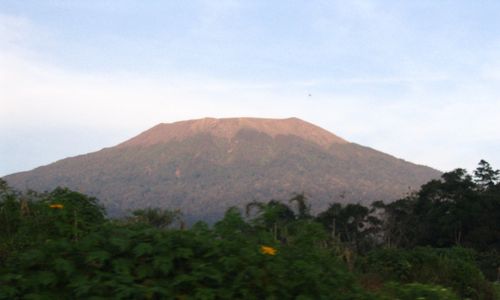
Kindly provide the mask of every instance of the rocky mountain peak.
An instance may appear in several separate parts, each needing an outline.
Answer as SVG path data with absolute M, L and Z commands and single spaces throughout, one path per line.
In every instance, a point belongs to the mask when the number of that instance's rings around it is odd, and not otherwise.
M 141 146 L 148 146 L 158 144 L 167 143 L 173 140 L 183 140 L 189 137 L 199 134 L 207 134 L 228 139 L 232 139 L 240 130 L 253 130 L 274 137 L 279 135 L 290 136 L 296 136 L 302 139 L 313 142 L 323 147 L 327 147 L 333 144 L 344 144 L 349 142 L 317 126 L 297 118 L 277 119 L 253 118 L 224 118 L 220 119 L 212 118 L 204 118 L 193 120 L 183 121 L 172 123 L 161 123 L 131 139 L 121 144 L 120 147 Z

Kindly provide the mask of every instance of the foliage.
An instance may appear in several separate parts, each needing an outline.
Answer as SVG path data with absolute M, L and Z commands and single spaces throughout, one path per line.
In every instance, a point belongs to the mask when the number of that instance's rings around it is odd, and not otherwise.
M 495 291 L 495 299 L 500 299 L 500 282 L 498 281 L 493 284 L 493 287 Z
M 20 194 L 12 191 L 2 182 L 0 209 L 0 263 L 12 253 L 33 247 L 51 239 L 63 238 L 77 240 L 95 229 L 105 222 L 104 209 L 98 204 L 96 199 L 67 189 L 58 188 L 51 192 L 40 194 L 31 191 L 26 194 Z
M 364 292 L 340 260 L 325 250 L 310 245 L 304 252 L 304 240 L 294 246 L 282 246 L 273 242 L 271 234 L 248 235 L 253 229 L 243 219 L 237 210 L 231 209 L 221 221 L 212 229 L 201 223 L 196 224 L 191 230 L 163 230 L 134 223 L 127 225 L 108 224 L 78 240 L 70 240 L 63 238 L 47 241 L 20 255 L 9 259 L 0 278 L 0 298 L 7 299 L 22 297 L 64 298 L 71 294 L 76 300 L 97 297 L 120 299 L 152 298 L 179 299 L 191 298 L 200 299 L 327 299 L 334 293 L 338 299 L 369 299 L 368 294 Z M 277 250 L 276 255 L 266 255 L 260 252 L 262 244 Z
M 484 277 L 480 270 L 475 264 L 475 255 L 473 251 L 461 248 L 440 249 L 419 247 L 411 250 L 397 249 L 378 249 L 368 254 L 363 260 L 359 261 L 359 270 L 366 275 L 375 274 L 383 279 L 383 281 L 395 281 L 403 283 L 417 283 L 440 285 L 452 288 L 455 291 L 463 298 L 478 299 L 493 299 L 494 292 L 491 285 Z
M 443 174 L 441 180 L 433 180 L 423 186 L 419 192 L 404 199 L 390 204 L 386 206 L 388 234 L 391 241 L 400 242 L 400 246 L 428 245 L 436 247 L 448 247 L 456 245 L 470 247 L 482 251 L 490 249 L 500 249 L 500 231 L 494 229 L 500 228 L 500 196 L 497 179 L 497 171 L 493 171 L 483 160 L 475 172 L 475 178 L 462 169 L 457 169 L 451 172 Z M 409 237 L 406 241 L 401 236 Z
M 484 273 L 485 277 L 492 281 L 500 282 L 500 254 L 498 250 L 495 249 L 483 252 L 478 252 L 476 256 L 476 263 L 483 273 Z
M 369 248 L 372 241 L 370 239 L 378 230 L 378 226 L 380 222 L 376 217 L 370 215 L 370 210 L 366 207 L 359 204 L 351 204 L 343 205 L 339 203 L 333 203 L 327 210 L 318 214 L 316 220 L 323 225 L 325 229 L 329 231 L 334 239 L 338 239 L 354 250 L 360 252 Z
M 332 203 L 326 210 L 314 216 L 304 194 L 296 194 L 288 201 L 271 200 L 267 202 L 254 201 L 247 204 L 245 217 L 236 206 L 228 209 L 223 218 L 211 226 L 199 221 L 189 229 L 185 228 L 178 210 L 143 208 L 120 220 L 108 220 L 97 199 L 63 188 L 43 193 L 15 191 L 0 179 L 0 299 L 96 299 L 100 298 L 127 299 L 437 299 L 499 299 L 499 286 L 490 282 L 498 279 L 500 263 L 500 195 L 499 172 L 482 160 L 473 176 L 462 169 L 456 169 L 422 186 L 421 190 L 392 203 L 376 202 L 369 208 L 360 204 Z
M 172 225 L 176 222 L 178 222 L 180 227 L 184 226 L 182 219 L 182 213 L 178 210 L 172 211 L 167 209 L 153 208 L 142 209 L 136 210 L 132 212 L 132 216 L 129 218 L 128 222 L 142 223 L 161 229 L 166 228 Z
M 458 300 L 459 298 L 455 293 L 444 287 L 437 285 L 428 285 L 419 283 L 403 284 L 392 282 L 384 286 L 384 290 L 381 294 L 381 299 L 388 299 L 411 300 L 419 299 L 436 300 Z

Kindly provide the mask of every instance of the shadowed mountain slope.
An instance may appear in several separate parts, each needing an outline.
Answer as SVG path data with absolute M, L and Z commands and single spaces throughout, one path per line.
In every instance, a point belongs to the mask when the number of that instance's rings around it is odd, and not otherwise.
M 10 184 L 19 189 L 49 190 L 59 186 L 64 186 L 99 198 L 111 214 L 120 214 L 127 210 L 148 207 L 165 207 L 173 209 L 181 209 L 188 219 L 199 219 L 212 220 L 220 216 L 230 206 L 241 206 L 253 200 L 288 199 L 295 192 L 303 192 L 308 196 L 315 211 L 325 209 L 331 201 L 368 203 L 374 200 L 392 200 L 402 196 L 411 189 L 416 189 L 429 180 L 440 176 L 440 172 L 425 166 L 416 165 L 372 149 L 346 141 L 325 130 L 296 118 L 286 119 L 262 119 L 250 118 L 218 119 L 209 118 L 166 124 L 160 124 L 117 146 L 84 155 L 64 159 L 28 172 L 17 173 L 4 177 Z

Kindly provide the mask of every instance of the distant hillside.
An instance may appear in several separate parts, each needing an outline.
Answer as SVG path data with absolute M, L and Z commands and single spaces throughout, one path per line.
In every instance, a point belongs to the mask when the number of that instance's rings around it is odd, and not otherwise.
M 260 119 L 252 118 L 218 119 L 209 118 L 166 124 L 160 124 L 121 144 L 92 153 L 64 159 L 28 172 L 17 173 L 5 177 L 9 184 L 19 189 L 49 190 L 59 186 L 65 186 L 99 198 L 111 214 L 120 214 L 127 210 L 153 206 L 181 209 L 188 218 L 200 218 L 208 220 L 218 217 L 230 206 L 241 206 L 253 200 L 288 199 L 295 192 L 304 192 L 310 199 L 314 210 L 325 209 L 331 201 L 368 203 L 374 200 L 392 200 L 402 196 L 411 189 L 418 189 L 421 184 L 440 176 L 440 172 L 431 168 L 410 163 L 367 147 L 348 142 L 325 130 L 297 118 L 283 119 Z

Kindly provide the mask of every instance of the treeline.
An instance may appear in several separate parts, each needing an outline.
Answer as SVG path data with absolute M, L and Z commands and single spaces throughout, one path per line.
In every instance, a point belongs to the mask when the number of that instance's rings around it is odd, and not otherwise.
M 301 299 L 500 299 L 500 194 L 499 171 L 494 169 L 484 160 L 471 175 L 459 168 L 423 185 L 421 190 L 392 203 L 376 202 L 369 206 L 334 203 L 325 211 L 313 215 L 305 194 L 297 194 L 287 201 L 250 202 L 243 211 L 236 208 L 229 209 L 223 219 L 211 226 L 199 221 L 188 229 L 179 211 L 148 208 L 132 212 L 128 217 L 116 220 L 106 218 L 104 210 L 95 198 L 62 188 L 47 193 L 17 192 L 0 179 L 0 299 Z

